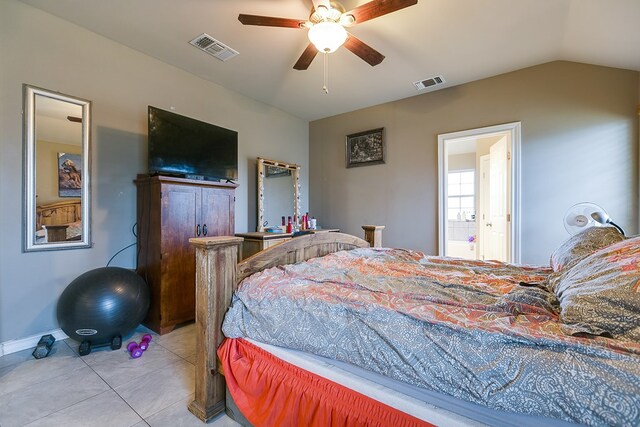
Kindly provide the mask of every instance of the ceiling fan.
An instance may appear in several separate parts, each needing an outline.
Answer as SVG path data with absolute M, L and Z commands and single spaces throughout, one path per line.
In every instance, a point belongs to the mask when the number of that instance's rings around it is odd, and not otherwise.
M 293 68 L 297 70 L 307 70 L 318 52 L 327 53 L 333 52 L 343 45 L 350 51 L 372 66 L 378 65 L 386 57 L 348 32 L 345 28 L 379 17 L 416 4 L 419 0 L 373 0 L 347 12 L 339 2 L 324 0 L 313 0 L 313 9 L 308 20 L 241 14 L 237 17 L 243 25 L 250 25 L 308 29 L 309 44 L 296 63 Z

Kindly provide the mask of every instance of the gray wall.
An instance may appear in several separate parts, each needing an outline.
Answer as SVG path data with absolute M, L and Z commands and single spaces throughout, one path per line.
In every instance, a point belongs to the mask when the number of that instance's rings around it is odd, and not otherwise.
M 360 234 L 360 224 L 386 224 L 382 242 L 387 246 L 406 247 L 436 254 L 438 246 L 437 163 L 437 134 L 518 121 L 522 121 L 522 262 L 548 265 L 549 254 L 568 236 L 563 227 L 563 215 L 570 206 L 581 201 L 592 201 L 605 207 L 613 218 L 631 233 L 638 232 L 638 72 L 560 61 L 541 65 L 458 86 L 327 118 L 310 123 L 310 173 L 311 211 L 323 225 L 341 228 L 344 232 Z M 344 135 L 385 126 L 387 155 L 386 164 L 346 169 L 344 163 Z
M 87 270 L 103 266 L 116 251 L 135 240 L 130 231 L 135 221 L 135 189 L 132 181 L 137 173 L 145 172 L 147 167 L 147 105 L 167 109 L 174 105 L 175 112 L 239 131 L 239 187 L 236 193 L 236 231 L 255 230 L 256 157 L 276 158 L 301 165 L 302 207 L 307 211 L 308 179 L 308 126 L 307 122 L 211 83 L 14 0 L 1 0 L 0 5 L 0 165 L 0 342 L 26 337 L 56 327 L 55 308 L 59 296 L 70 281 Z M 21 253 L 22 195 L 22 83 L 30 84 L 84 98 L 93 101 L 92 146 L 92 212 L 93 249 L 30 253 Z M 135 266 L 135 251 L 132 247 L 117 257 L 112 264 L 129 268 Z
M 268 222 L 268 227 L 276 226 L 280 226 L 282 216 L 289 217 L 294 215 L 295 201 L 294 185 L 295 183 L 293 174 L 286 176 L 265 176 L 264 181 L 264 220 Z

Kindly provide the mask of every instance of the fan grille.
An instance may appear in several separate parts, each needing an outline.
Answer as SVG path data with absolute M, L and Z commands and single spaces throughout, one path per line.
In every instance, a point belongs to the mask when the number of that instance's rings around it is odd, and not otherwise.
M 596 212 L 602 213 L 606 215 L 606 211 L 601 207 L 593 203 L 587 202 L 581 202 L 570 207 L 565 214 L 563 222 L 564 222 L 564 226 L 567 232 L 572 235 L 576 234 L 585 229 L 591 227 L 599 227 L 603 226 L 593 218 L 592 214 Z

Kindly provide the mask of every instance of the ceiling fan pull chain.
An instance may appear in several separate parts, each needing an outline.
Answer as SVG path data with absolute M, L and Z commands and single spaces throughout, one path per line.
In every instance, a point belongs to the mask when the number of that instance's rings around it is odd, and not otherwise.
M 323 56 L 323 72 L 324 76 L 323 85 L 323 89 L 326 94 L 328 94 L 328 53 L 324 51 Z

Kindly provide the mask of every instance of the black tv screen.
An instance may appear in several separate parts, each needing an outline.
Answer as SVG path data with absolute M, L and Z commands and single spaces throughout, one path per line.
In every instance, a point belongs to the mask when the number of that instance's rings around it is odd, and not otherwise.
M 175 175 L 184 177 L 213 180 L 217 179 L 238 180 L 238 136 L 237 132 L 157 108 L 149 105 L 148 112 L 148 167 L 151 174 Z

